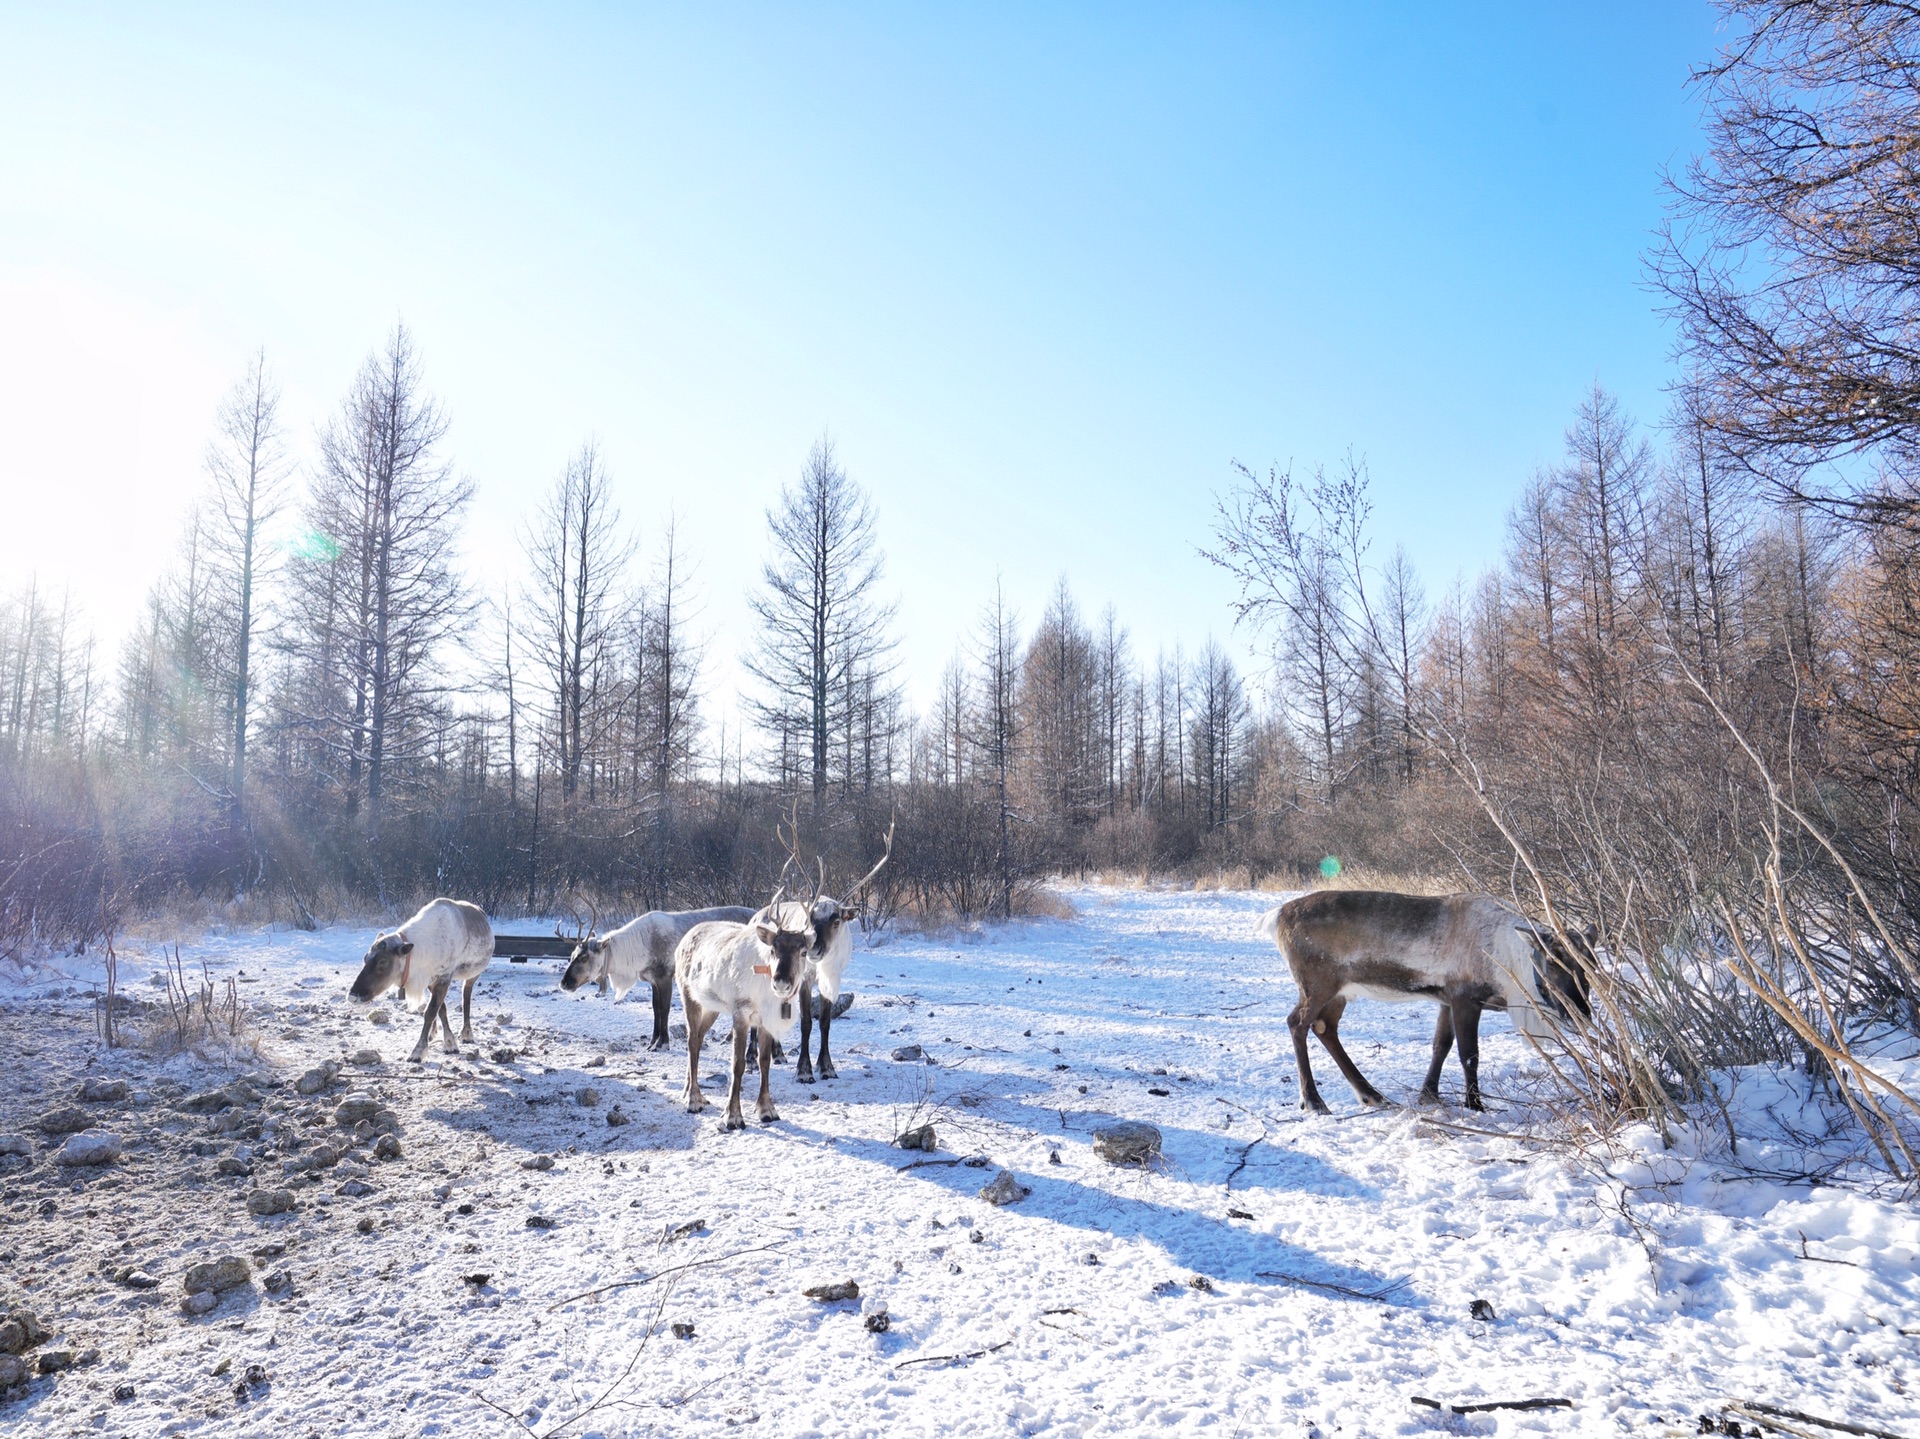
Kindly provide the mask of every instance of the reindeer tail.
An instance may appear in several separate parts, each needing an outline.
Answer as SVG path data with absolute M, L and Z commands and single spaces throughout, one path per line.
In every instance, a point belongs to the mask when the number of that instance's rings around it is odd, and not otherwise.
M 1276 906 L 1261 915 L 1256 925 L 1256 934 L 1277 946 L 1279 942 L 1279 934 L 1281 906 Z

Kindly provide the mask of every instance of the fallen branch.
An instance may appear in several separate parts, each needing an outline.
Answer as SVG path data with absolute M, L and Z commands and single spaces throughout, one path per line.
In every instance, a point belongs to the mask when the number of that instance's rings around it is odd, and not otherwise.
M 948 1167 L 962 1164 L 966 1161 L 960 1157 L 950 1159 L 935 1159 L 914 1161 L 904 1165 L 895 1167 L 896 1172 L 903 1172 L 924 1167 Z
M 721 1264 L 747 1255 L 781 1248 L 784 1240 L 741 1250 L 727 1255 L 696 1261 L 662 1270 L 654 1274 L 631 1280 L 617 1282 L 559 1300 L 550 1305 L 547 1312 L 552 1312 L 567 1305 L 627 1288 L 643 1286 L 664 1278 L 699 1268 Z
M 1809 1243 L 1808 1238 L 1803 1231 L 1797 1231 L 1800 1236 L 1800 1256 L 1803 1260 L 1855 1267 L 1860 1267 L 1856 1262 L 1821 1256 L 1815 1256 L 1810 1253 L 1808 1247 Z
M 1366 1291 L 1282 1272 L 1258 1271 L 1256 1277 L 1266 1278 L 1326 1291 L 1348 1297 L 1372 1301 L 1384 1302 L 1400 1290 L 1406 1287 L 1409 1281 L 1403 1278 L 1379 1291 Z
M 1871 1439 L 1905 1439 L 1894 1432 L 1811 1415 L 1795 1410 L 1754 1401 L 1735 1400 L 1725 1406 L 1726 1412 L 1754 1420 L 1767 1427 L 1791 1434 L 1801 1434 L 1805 1432 L 1771 1421 L 1785 1419 Z
M 1417 1395 L 1411 1396 L 1413 1404 L 1449 1413 L 1461 1414 L 1505 1410 L 1527 1411 L 1560 1408 L 1573 1409 L 1573 1400 L 1562 1398 L 1532 1398 L 1521 1400 L 1468 1403 L 1448 1403 Z
M 1005 1349 L 1014 1341 L 1010 1338 L 997 1344 L 978 1350 L 955 1354 L 931 1356 L 906 1360 L 896 1365 L 896 1369 L 922 1364 L 927 1364 L 961 1362 L 981 1357 Z

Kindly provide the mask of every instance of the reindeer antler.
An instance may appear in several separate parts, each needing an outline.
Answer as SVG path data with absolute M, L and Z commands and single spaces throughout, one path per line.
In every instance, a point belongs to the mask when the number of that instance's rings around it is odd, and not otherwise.
M 850 902 L 864 890 L 887 864 L 890 858 L 896 822 L 890 818 L 889 828 L 885 836 L 883 853 L 880 859 L 867 874 L 842 897 L 843 902 Z

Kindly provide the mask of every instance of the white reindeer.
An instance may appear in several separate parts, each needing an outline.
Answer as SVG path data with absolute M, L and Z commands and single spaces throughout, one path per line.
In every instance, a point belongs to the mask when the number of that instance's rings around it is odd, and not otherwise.
M 650 911 L 597 938 L 589 930 L 575 947 L 560 983 L 569 993 L 596 982 L 617 1000 L 643 980 L 651 987 L 653 1024 L 649 1050 L 665 1049 L 669 1041 L 668 1025 L 675 964 L 675 950 L 688 931 L 698 924 L 723 921 L 743 924 L 756 914 L 747 907 L 718 907 L 686 912 Z
M 446 994 L 452 982 L 463 981 L 463 1024 L 460 1042 L 473 1042 L 470 1011 L 473 987 L 493 958 L 493 932 L 484 910 L 469 902 L 436 897 L 396 930 L 377 937 L 363 959 L 363 968 L 349 989 L 352 999 L 369 1002 L 391 989 L 401 990 L 409 1009 L 417 1010 L 426 997 L 424 1025 L 408 1061 L 421 1062 L 437 1015 L 444 1031 L 446 1052 L 459 1052 L 446 1011 Z
M 1338 1039 L 1338 1023 L 1348 1000 L 1356 996 L 1392 1001 L 1428 1000 L 1440 1003 L 1430 1065 L 1419 1096 L 1420 1103 L 1439 1103 L 1439 1080 L 1446 1055 L 1457 1040 L 1469 1109 L 1483 1109 L 1478 1081 L 1478 1024 L 1483 1009 L 1505 1010 L 1523 1032 L 1540 1041 L 1554 1034 L 1553 1022 L 1589 1017 L 1594 931 L 1562 934 L 1528 921 L 1494 898 L 1469 895 L 1435 897 L 1357 890 L 1321 890 L 1295 898 L 1263 915 L 1258 930 L 1283 952 L 1300 993 L 1289 1019 L 1304 1108 L 1328 1112 L 1312 1076 L 1307 1043 L 1308 1031 L 1317 1035 L 1363 1104 L 1378 1108 L 1390 1104 L 1360 1072 Z
M 699 1088 L 699 1055 L 706 1033 L 723 1012 L 732 1020 L 733 1052 L 728 1106 L 723 1130 L 745 1128 L 740 1098 L 747 1062 L 749 1028 L 757 1029 L 760 1083 L 756 1114 L 763 1124 L 778 1121 L 770 1084 L 774 1035 L 791 1026 L 799 987 L 807 974 L 815 937 L 807 906 L 793 902 L 782 903 L 779 895 L 747 923 L 711 922 L 697 925 L 684 936 L 675 952 L 675 968 L 688 1027 L 688 1075 L 684 1096 L 688 1113 L 699 1113 L 706 1104 Z
M 825 859 L 818 860 L 819 881 L 807 906 L 815 938 L 810 964 L 800 990 L 800 1045 L 796 1068 L 796 1082 L 812 1084 L 815 1076 L 810 1054 L 812 1023 L 817 1016 L 820 1024 L 819 1078 L 831 1080 L 838 1077 L 830 1055 L 830 1031 L 834 1003 L 840 996 L 842 978 L 853 953 L 851 925 L 864 912 L 859 898 L 889 861 L 895 826 L 889 825 L 880 859 L 841 899 L 821 893 L 825 882 Z M 785 838 L 790 857 L 784 873 L 806 870 L 801 856 L 796 810 Z

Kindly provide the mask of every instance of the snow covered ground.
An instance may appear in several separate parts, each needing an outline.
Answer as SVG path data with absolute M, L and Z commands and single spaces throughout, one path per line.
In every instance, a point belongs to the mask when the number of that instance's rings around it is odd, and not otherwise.
M 1756 1181 L 1629 1134 L 1606 1163 L 1359 1107 L 1316 1048 L 1333 1118 L 1300 1115 L 1284 1018 L 1294 992 L 1281 958 L 1251 935 L 1267 895 L 1080 889 L 1075 920 L 1016 924 L 970 941 L 896 937 L 857 951 L 847 982 L 859 998 L 833 1031 L 840 1079 L 805 1088 L 776 1073 L 780 1124 L 723 1134 L 717 1104 L 695 1118 L 677 1106 L 685 1049 L 647 1055 L 645 990 L 618 1004 L 557 990 L 557 962 L 495 963 L 475 998 L 478 1049 L 404 1065 L 418 1020 L 379 1026 L 344 997 L 369 931 L 215 935 L 183 953 L 239 980 L 262 1041 L 259 1061 L 227 1067 L 98 1048 L 82 990 L 41 980 L 0 1005 L 0 1052 L 10 1059 L 0 1132 L 35 1134 L 34 1153 L 0 1175 L 0 1306 L 28 1306 L 62 1345 L 100 1358 L 0 1400 L 0 1434 L 488 1434 L 822 1434 L 1690 1434 L 1729 1400 L 1754 1400 L 1920 1437 L 1920 1219 L 1911 1207 L 1848 1190 Z M 1342 1026 L 1353 1056 L 1388 1095 L 1410 1099 L 1424 1069 L 1432 1009 L 1355 1002 Z M 32 1125 L 87 1078 L 120 1075 L 133 1091 L 94 1120 L 126 1140 L 126 1159 L 110 1170 L 58 1170 Z M 363 1143 L 326 1169 L 282 1174 L 345 1139 L 333 1109 L 361 1090 L 399 1116 L 403 1157 L 379 1161 Z M 1164 1133 L 1165 1164 L 1151 1171 L 1112 1168 L 1093 1155 L 1089 1130 L 1110 1116 L 1151 1121 Z M 186 1266 L 229 1253 L 254 1257 L 256 1279 L 198 1318 L 177 1307 Z M 1530 1059 L 1504 1020 L 1489 1017 L 1481 1073 L 1496 1112 Z M 207 1118 L 173 1106 L 246 1071 L 260 1095 Z M 1573 1408 L 1452 1415 L 1413 1404 L 1415 1395 L 1452 1403 L 1565 1397 Z M 290 1214 L 251 1216 L 247 1192 L 287 1184 L 299 1200 Z M 329 1092 L 301 1097 L 292 1079 L 325 1058 L 344 1062 Z M 1032 1195 L 1000 1209 L 977 1195 L 1004 1168 Z M 903 1125 L 932 1121 L 937 1153 L 891 1147 Z M 806 1287 L 856 1280 L 862 1301 L 817 1303 Z M 122 984 L 138 994 L 156 963 L 124 962 Z M 131 1264 L 161 1281 L 148 1291 L 114 1280 Z M 1498 1128 L 1503 1119 L 1442 1111 L 1444 1123 Z M 892 1326 L 870 1333 L 862 1316 L 882 1304 Z M 709 1084 L 731 1049 L 709 1041 Z M 933 1062 L 890 1057 L 914 1044 Z

